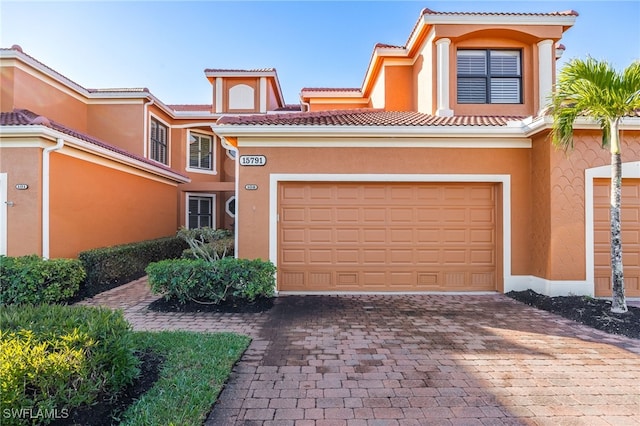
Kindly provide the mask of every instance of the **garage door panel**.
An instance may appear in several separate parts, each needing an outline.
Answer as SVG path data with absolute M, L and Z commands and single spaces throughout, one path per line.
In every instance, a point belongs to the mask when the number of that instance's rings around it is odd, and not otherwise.
M 360 240 L 360 231 L 357 229 L 336 229 L 336 243 L 358 243 Z
M 281 291 L 359 291 L 496 290 L 496 266 L 495 185 L 482 183 L 460 184 L 420 183 L 304 183 L 288 182 L 283 184 L 278 206 L 282 212 L 279 228 L 278 286 Z M 298 191 L 289 191 L 287 187 L 297 187 Z M 287 217 L 285 211 L 294 212 Z
M 388 231 L 389 235 L 389 239 L 390 243 L 409 244 L 414 243 L 414 233 L 412 229 L 391 229 Z
M 304 223 L 305 221 L 305 208 L 286 208 L 282 210 L 282 220 L 291 223 L 295 222 Z
M 631 297 L 640 297 L 640 179 L 623 179 L 622 190 L 622 211 L 621 211 L 624 278 L 626 296 Z M 599 179 L 594 182 L 594 283 L 596 296 L 611 296 L 610 239 L 610 219 L 609 215 L 610 193 L 610 180 Z
M 356 208 L 341 208 L 336 210 L 336 215 L 337 223 L 343 224 L 346 223 L 358 223 L 360 220 L 360 210 Z
M 336 264 L 357 264 L 361 263 L 360 257 L 359 255 L 360 251 L 356 249 L 335 249 L 336 259 Z

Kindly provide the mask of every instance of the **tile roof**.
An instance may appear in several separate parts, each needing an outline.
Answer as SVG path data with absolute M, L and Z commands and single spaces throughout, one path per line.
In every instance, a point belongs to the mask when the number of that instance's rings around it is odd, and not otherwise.
M 506 126 L 509 121 L 524 120 L 524 116 L 463 116 L 441 117 L 415 112 L 399 112 L 369 109 L 354 109 L 350 110 L 338 110 L 314 112 L 242 116 L 226 116 L 218 120 L 217 125 L 276 126 L 378 126 L 384 127 L 441 126 Z
M 288 111 L 293 112 L 298 112 L 302 111 L 302 106 L 299 104 L 287 104 L 283 106 L 275 109 L 273 110 L 276 112 L 284 112 Z
M 302 92 L 306 91 L 327 92 L 359 92 L 362 90 L 359 88 L 334 88 L 326 87 L 312 88 L 306 87 L 301 89 Z
M 96 146 L 161 169 L 187 179 L 187 176 L 161 164 L 131 153 L 118 147 L 105 142 L 81 132 L 75 130 L 25 109 L 15 109 L 10 112 L 0 112 L 0 126 L 42 125 Z
M 432 10 L 428 8 L 424 8 L 419 16 L 428 15 L 462 15 L 467 16 L 471 15 L 486 16 L 539 16 L 543 17 L 562 16 L 579 16 L 578 12 L 572 10 L 549 12 L 510 12 L 440 12 Z
M 205 111 L 210 112 L 214 109 L 212 104 L 174 104 L 166 106 L 175 111 Z
M 274 68 L 267 68 L 245 69 L 224 69 L 210 68 L 205 70 L 206 73 L 249 73 L 270 72 L 274 72 L 277 70 Z

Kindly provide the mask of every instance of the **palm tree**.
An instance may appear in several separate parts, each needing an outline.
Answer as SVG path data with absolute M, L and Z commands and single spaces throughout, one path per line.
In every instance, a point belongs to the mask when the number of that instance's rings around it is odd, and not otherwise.
M 620 220 L 622 175 L 620 134 L 619 127 L 622 118 L 631 114 L 640 109 L 640 61 L 635 61 L 620 73 L 615 70 L 607 63 L 589 57 L 585 60 L 574 59 L 567 63 L 559 73 L 555 91 L 552 97 L 552 109 L 553 123 L 551 135 L 554 145 L 568 150 L 573 149 L 573 124 L 578 117 L 586 117 L 597 121 L 602 131 L 602 148 L 609 148 L 611 155 L 611 206 L 610 210 L 611 228 L 612 312 L 621 313 L 628 311 L 625 296 L 622 257 L 621 226 Z

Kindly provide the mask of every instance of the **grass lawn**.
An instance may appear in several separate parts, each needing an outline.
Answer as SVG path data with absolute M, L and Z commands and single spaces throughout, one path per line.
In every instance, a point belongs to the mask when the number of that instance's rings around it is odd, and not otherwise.
M 249 345 L 250 337 L 229 333 L 218 333 L 214 334 L 174 331 L 162 332 L 134 332 L 139 350 L 151 350 L 165 358 L 161 368 L 159 378 L 155 385 L 121 415 L 122 425 L 202 425 L 205 419 L 228 377 L 234 364 Z

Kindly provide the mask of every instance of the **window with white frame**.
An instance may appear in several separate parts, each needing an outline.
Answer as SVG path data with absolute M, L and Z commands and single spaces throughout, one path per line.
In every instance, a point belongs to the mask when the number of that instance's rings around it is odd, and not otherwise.
M 167 158 L 168 144 L 168 127 L 155 118 L 151 118 L 150 123 L 150 158 L 165 165 L 168 164 Z
M 193 132 L 189 132 L 189 157 L 188 168 L 205 171 L 213 171 L 213 137 L 209 135 L 201 134 Z
M 215 195 L 195 195 L 189 194 L 187 197 L 187 228 L 192 229 L 203 227 L 215 227 L 214 213 Z
M 522 85 L 521 50 L 470 50 L 457 50 L 457 102 L 463 104 L 517 104 L 522 103 Z

